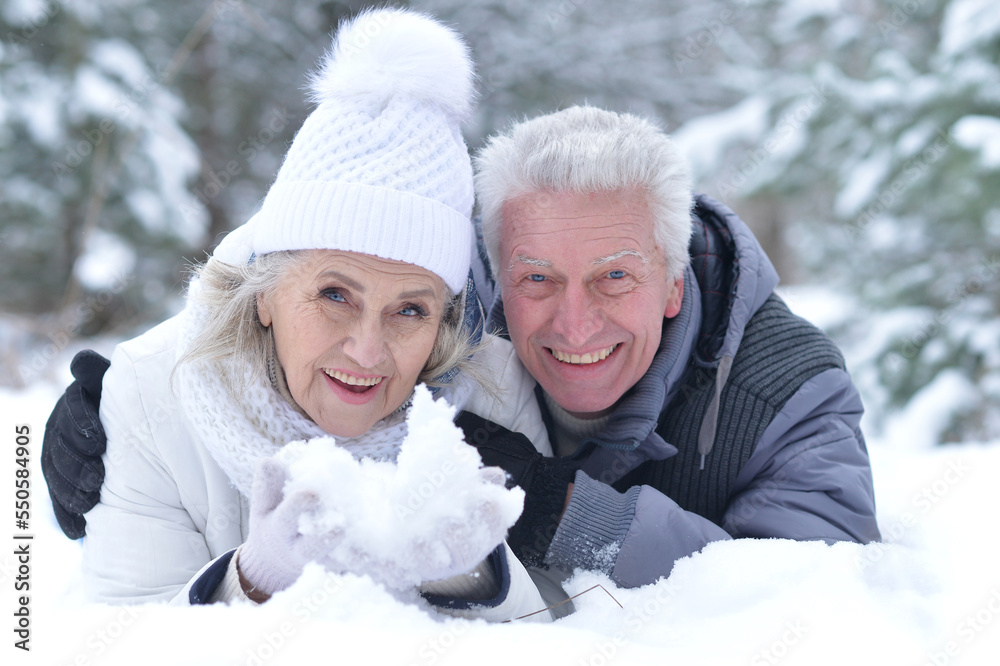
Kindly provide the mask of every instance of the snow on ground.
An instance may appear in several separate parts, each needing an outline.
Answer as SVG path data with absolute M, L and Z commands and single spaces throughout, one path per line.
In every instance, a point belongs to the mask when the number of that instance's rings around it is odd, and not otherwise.
M 432 616 L 419 607 L 402 602 L 367 577 L 326 575 L 309 569 L 299 583 L 262 606 L 182 608 L 164 606 L 110 607 L 83 602 L 74 577 L 80 556 L 79 544 L 62 537 L 52 517 L 39 467 L 42 431 L 59 389 L 41 382 L 19 392 L 0 392 L 0 427 L 6 452 L 0 465 L 4 479 L 14 478 L 14 424 L 31 427 L 32 502 L 30 596 L 31 654 L 13 648 L 17 636 L 8 629 L 3 664 L 304 664 L 315 663 L 440 664 L 792 664 L 993 665 L 1000 653 L 1000 575 L 996 488 L 1000 473 L 1000 442 L 913 448 L 906 442 L 923 439 L 897 423 L 891 441 L 870 441 L 883 543 L 866 546 L 765 540 L 721 542 L 677 563 L 670 578 L 636 590 L 617 589 L 605 576 L 579 573 L 568 585 L 574 594 L 602 584 L 576 599 L 577 613 L 550 625 L 514 623 L 500 625 Z M 18 564 L 11 525 L 0 563 L 3 613 L 12 629 L 16 620 Z M 14 500 L 10 481 L 5 496 Z

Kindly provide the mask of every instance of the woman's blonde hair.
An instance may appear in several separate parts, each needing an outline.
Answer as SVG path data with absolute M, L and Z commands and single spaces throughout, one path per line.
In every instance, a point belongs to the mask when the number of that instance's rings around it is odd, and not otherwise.
M 211 313 L 210 318 L 193 340 L 189 349 L 178 361 L 178 365 L 197 360 L 214 361 L 223 374 L 223 379 L 235 396 L 246 388 L 242 384 L 266 373 L 270 363 L 276 363 L 271 329 L 262 325 L 258 315 L 258 297 L 268 298 L 277 288 L 282 278 L 304 259 L 304 251 L 279 251 L 257 257 L 251 263 L 241 266 L 233 266 L 211 258 L 203 265 L 194 269 L 199 286 L 191 295 Z M 495 391 L 492 381 L 483 374 L 472 357 L 484 344 L 474 342 L 476 331 L 465 330 L 464 319 L 466 290 L 456 296 L 445 286 L 445 304 L 436 341 L 418 380 L 432 386 L 444 386 L 458 370 L 465 373 L 491 393 Z M 241 368 L 240 372 L 233 374 L 226 373 L 226 368 Z

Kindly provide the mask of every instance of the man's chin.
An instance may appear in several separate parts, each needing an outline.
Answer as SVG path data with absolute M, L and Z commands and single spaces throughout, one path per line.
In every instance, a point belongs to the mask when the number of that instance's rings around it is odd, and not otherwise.
M 578 393 L 570 394 L 549 391 L 546 389 L 550 397 L 563 409 L 575 417 L 585 419 L 599 418 L 611 412 L 616 400 L 608 401 L 608 393 L 603 391 L 589 391 L 583 394 Z

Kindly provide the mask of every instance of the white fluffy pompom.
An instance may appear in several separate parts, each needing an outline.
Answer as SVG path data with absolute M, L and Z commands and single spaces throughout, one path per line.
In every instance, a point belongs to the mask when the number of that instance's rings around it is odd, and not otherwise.
M 473 66 L 468 48 L 456 32 L 423 14 L 402 9 L 376 9 L 363 12 L 351 20 L 342 24 L 319 70 L 310 80 L 313 101 L 320 103 L 328 99 L 347 98 L 358 95 L 371 96 L 383 103 L 397 95 L 437 103 L 462 122 L 471 114 L 473 98 Z

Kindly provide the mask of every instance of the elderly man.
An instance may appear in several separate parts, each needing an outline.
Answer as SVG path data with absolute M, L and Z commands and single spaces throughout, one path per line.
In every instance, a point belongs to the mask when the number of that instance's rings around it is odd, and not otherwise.
M 867 542 L 878 539 L 870 465 L 859 423 L 864 408 L 836 347 L 821 331 L 792 313 L 774 291 L 778 275 L 749 229 L 732 211 L 705 196 L 692 199 L 686 163 L 668 137 L 645 119 L 588 107 L 576 107 L 524 122 L 491 139 L 478 157 L 476 184 L 488 261 L 500 292 L 489 314 L 493 327 L 511 339 L 522 362 L 538 382 L 536 391 L 558 459 L 542 458 L 512 436 L 506 446 L 480 449 L 486 463 L 503 466 L 527 492 L 525 511 L 510 537 L 516 553 L 526 562 L 567 571 L 580 568 L 605 570 L 621 586 L 641 586 L 669 573 L 676 559 L 696 552 L 710 542 L 741 536 Z

